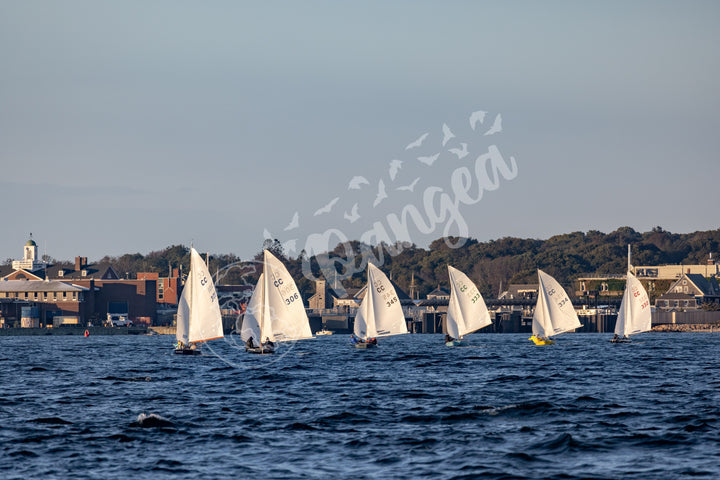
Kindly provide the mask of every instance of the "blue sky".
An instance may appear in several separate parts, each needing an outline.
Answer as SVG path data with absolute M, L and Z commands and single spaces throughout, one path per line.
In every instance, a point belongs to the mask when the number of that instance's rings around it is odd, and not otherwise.
M 150 251 L 192 242 L 199 250 L 250 257 L 261 249 L 265 233 L 300 251 L 314 237 L 358 239 L 384 230 L 391 241 L 400 237 L 388 217 L 414 209 L 426 225 L 409 220 L 405 236 L 422 247 L 447 231 L 462 234 L 449 214 L 442 218 L 441 200 L 456 201 L 453 178 L 472 172 L 466 179 L 477 190 L 476 165 L 487 166 L 482 156 L 494 146 L 507 164 L 514 158 L 516 174 L 503 177 L 477 201 L 457 206 L 457 216 L 469 235 L 482 241 L 509 236 L 540 238 L 580 230 L 611 231 L 625 224 L 643 232 L 657 225 L 677 233 L 718 228 L 720 65 L 720 4 L 713 2 L 423 2 L 73 1 L 0 2 L 0 194 L 4 226 L 0 244 L 0 258 L 19 258 L 30 231 L 44 252 L 59 260 Z M 483 122 L 470 126 L 471 113 L 487 111 Z M 449 150 L 467 144 L 470 153 L 461 159 Z M 501 131 L 484 136 L 500 114 Z M 391 160 L 403 162 L 392 179 L 388 170 Z M 359 189 L 347 189 L 351 178 L 364 176 Z M 374 207 L 382 179 L 387 197 Z M 443 124 L 454 134 L 443 147 Z M 336 198 L 330 213 L 313 214 Z M 428 132 L 420 147 L 405 148 Z M 417 160 L 439 154 L 431 166 Z M 416 181 L 413 191 L 396 189 Z M 298 227 L 289 228 L 296 212 Z

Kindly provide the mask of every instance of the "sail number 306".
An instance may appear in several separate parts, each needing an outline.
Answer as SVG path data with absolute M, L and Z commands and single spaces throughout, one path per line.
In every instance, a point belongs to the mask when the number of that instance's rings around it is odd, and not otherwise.
M 290 305 L 299 299 L 299 295 L 297 292 L 292 295 L 284 299 L 286 304 L 286 305 Z

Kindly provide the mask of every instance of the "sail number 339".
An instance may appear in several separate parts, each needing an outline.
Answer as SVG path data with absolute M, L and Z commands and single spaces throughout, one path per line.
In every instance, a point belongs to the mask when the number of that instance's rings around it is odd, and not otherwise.
M 481 294 L 475 289 L 472 290 L 466 294 L 470 299 L 472 303 L 476 303 L 481 297 Z M 458 284 L 458 289 L 461 293 L 465 293 L 468 289 L 467 285 L 463 283 L 464 284 Z

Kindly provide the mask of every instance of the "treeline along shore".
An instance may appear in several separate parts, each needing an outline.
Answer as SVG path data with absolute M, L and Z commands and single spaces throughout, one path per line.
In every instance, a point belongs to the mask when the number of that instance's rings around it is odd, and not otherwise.
M 297 283 L 302 296 L 306 299 L 315 293 L 314 279 L 325 278 L 329 286 L 340 285 L 345 289 L 361 288 L 366 280 L 364 267 L 339 269 L 330 277 L 321 268 L 321 264 L 349 265 L 367 260 L 374 261 L 397 284 L 406 289 L 413 283 L 420 299 L 439 286 L 449 288 L 446 265 L 452 265 L 473 278 L 484 298 L 495 298 L 507 284 L 535 283 L 537 268 L 547 271 L 562 284 L 568 285 L 576 278 L 586 275 L 624 275 L 627 268 L 627 246 L 632 244 L 632 259 L 634 265 L 665 265 L 704 264 L 711 253 L 720 254 L 720 229 L 676 235 L 657 226 L 648 232 L 640 233 L 629 227 L 621 227 L 609 234 L 594 230 L 557 235 L 544 240 L 508 237 L 483 242 L 470 238 L 437 239 L 424 249 L 411 243 L 383 244 L 371 246 L 355 241 L 340 244 L 325 254 L 308 257 L 304 251 L 287 253 L 279 240 L 266 240 L 262 248 L 268 248 L 285 264 Z M 98 263 L 108 263 L 131 276 L 141 272 L 157 272 L 163 275 L 170 268 L 182 268 L 184 272 L 189 271 L 189 246 L 175 245 L 143 255 L 138 253 L 100 259 Z M 209 254 L 209 272 L 217 274 L 216 283 L 222 285 L 255 285 L 260 271 L 244 266 L 261 260 L 261 251 L 251 259 L 242 259 L 233 254 Z

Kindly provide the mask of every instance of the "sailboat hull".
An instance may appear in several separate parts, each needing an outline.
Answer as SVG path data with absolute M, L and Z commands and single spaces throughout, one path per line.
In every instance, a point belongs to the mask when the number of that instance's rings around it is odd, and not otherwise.
M 540 339 L 534 335 L 529 338 L 530 342 L 531 341 L 536 345 L 551 345 L 556 343 L 553 340 L 549 339 Z
M 175 354 L 184 355 L 200 355 L 201 351 L 197 349 L 181 348 L 177 349 L 175 349 L 174 352 Z
M 377 348 L 377 343 L 359 342 L 359 343 L 355 343 L 354 346 L 357 349 L 362 349 Z
M 444 342 L 447 347 L 468 346 L 469 345 L 468 341 L 464 340 L 455 340 L 448 342 Z
M 275 353 L 275 347 L 271 347 L 266 345 L 259 347 L 246 347 L 246 352 L 253 354 L 271 354 Z

